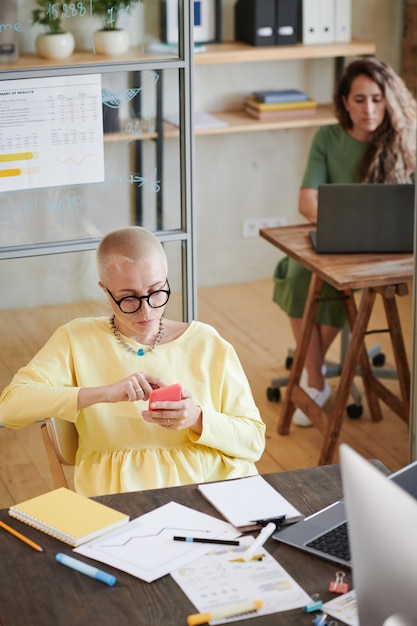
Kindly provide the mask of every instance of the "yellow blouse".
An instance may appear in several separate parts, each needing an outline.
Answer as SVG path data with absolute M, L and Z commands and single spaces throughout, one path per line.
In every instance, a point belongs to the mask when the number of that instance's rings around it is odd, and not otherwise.
M 180 337 L 140 357 L 128 351 L 112 335 L 107 317 L 76 319 L 59 328 L 27 366 L 20 369 L 0 396 L 0 423 L 13 428 L 20 428 L 47 417 L 58 417 L 75 423 L 79 437 L 74 479 L 76 490 L 88 496 L 197 483 L 252 475 L 258 473 L 254 464 L 260 457 L 265 447 L 265 427 L 255 403 L 247 380 L 234 348 L 209 325 L 194 321 Z M 78 388 L 111 384 L 137 371 L 143 371 L 160 377 L 167 384 L 180 383 L 192 393 L 193 401 L 203 409 L 203 430 L 200 436 L 190 430 L 174 431 L 144 421 L 140 413 L 148 406 L 144 401 L 111 403 L 102 403 L 77 411 Z M 136 345 L 133 340 L 125 338 L 132 346 Z

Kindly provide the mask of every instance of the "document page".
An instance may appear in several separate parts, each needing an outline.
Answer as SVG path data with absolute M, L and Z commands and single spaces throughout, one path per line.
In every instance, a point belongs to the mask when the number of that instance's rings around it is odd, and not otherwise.
M 249 535 L 241 540 L 242 545 L 237 547 L 217 546 L 205 555 L 172 572 L 171 575 L 200 613 L 209 612 L 228 606 L 261 599 L 263 606 L 255 612 L 220 620 L 212 620 L 209 624 L 219 624 L 303 607 L 313 600 L 274 558 L 262 547 L 263 559 L 244 561 L 239 558 L 255 539 Z
M 200 491 L 223 516 L 229 522 L 241 530 L 256 526 L 255 521 L 276 518 L 285 516 L 285 523 L 297 521 L 302 517 L 301 513 L 260 475 L 250 477 L 213 483 L 202 484 L 198 486 Z

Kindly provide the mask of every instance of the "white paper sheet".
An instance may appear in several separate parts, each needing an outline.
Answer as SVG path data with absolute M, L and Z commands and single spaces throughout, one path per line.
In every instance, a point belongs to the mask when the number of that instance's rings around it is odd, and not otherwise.
M 0 118 L 2 122 L 0 133 L 0 191 L 5 191 L 100 182 L 104 180 L 104 158 L 101 83 L 101 75 L 61 76 L 2 81 L 0 89 Z
M 268 519 L 285 515 L 288 520 L 297 520 L 301 518 L 301 513 L 261 476 L 257 475 L 245 478 L 202 484 L 198 486 L 199 490 L 228 521 L 238 528 L 250 527 L 255 520 Z
M 152 582 L 204 554 L 212 548 L 212 544 L 192 543 L 172 540 L 174 535 L 195 536 L 219 539 L 234 539 L 241 534 L 231 525 L 211 516 L 174 502 L 169 503 L 131 521 L 119 531 L 112 532 L 73 550 L 78 553 L 126 572 L 147 582 Z
M 262 553 L 266 556 L 260 561 L 234 562 L 255 539 L 249 536 L 241 539 L 242 547 L 217 546 L 205 555 L 172 572 L 171 575 L 200 613 L 227 606 L 258 599 L 263 601 L 263 607 L 255 613 L 250 613 L 225 620 L 210 621 L 210 624 L 219 624 L 303 607 L 313 600 L 271 555 L 262 547 Z
M 330 616 L 335 618 L 339 621 L 352 626 L 360 626 L 357 607 L 356 593 L 354 589 L 345 594 L 338 596 L 324 604 L 322 608 L 323 612 L 325 612 Z

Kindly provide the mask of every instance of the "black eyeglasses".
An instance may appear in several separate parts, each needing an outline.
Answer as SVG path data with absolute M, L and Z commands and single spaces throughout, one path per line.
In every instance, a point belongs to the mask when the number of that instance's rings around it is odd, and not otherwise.
M 147 302 L 148 306 L 152 308 L 159 308 L 163 306 L 168 302 L 171 292 L 168 280 L 165 281 L 169 289 L 165 290 L 157 290 L 145 296 L 128 296 L 124 297 L 117 301 L 107 287 L 104 288 L 123 313 L 132 314 L 138 311 L 141 307 L 143 299 Z

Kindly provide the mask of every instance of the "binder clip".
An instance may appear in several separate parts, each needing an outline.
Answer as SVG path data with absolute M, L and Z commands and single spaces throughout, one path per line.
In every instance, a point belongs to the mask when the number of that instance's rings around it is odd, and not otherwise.
M 334 593 L 343 594 L 347 592 L 349 588 L 348 584 L 344 582 L 343 581 L 345 576 L 345 572 L 337 571 L 335 577 L 336 575 L 335 581 L 331 581 L 329 585 L 329 591 Z
M 261 519 L 257 520 L 252 520 L 252 523 L 262 527 L 266 526 L 271 522 L 275 524 L 277 530 L 279 530 L 284 523 L 287 516 L 283 515 L 282 516 L 270 518 Z
M 323 613 L 321 614 L 316 616 L 312 621 L 312 622 L 314 625 L 315 626 L 328 626 L 327 617 L 329 616 L 325 613 Z
M 321 610 L 323 603 L 320 599 L 320 597 L 318 593 L 316 593 L 311 595 L 312 601 L 304 607 L 304 611 L 308 613 Z

